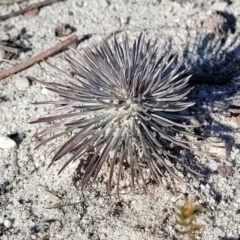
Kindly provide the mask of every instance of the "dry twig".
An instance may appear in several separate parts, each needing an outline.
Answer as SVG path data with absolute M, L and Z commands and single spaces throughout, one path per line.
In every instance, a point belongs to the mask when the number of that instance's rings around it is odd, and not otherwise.
M 2 42 L 0 40 L 0 49 L 5 50 L 3 51 L 10 52 L 16 54 L 19 52 L 18 48 L 12 47 L 6 45 Z
M 118 30 L 112 32 L 104 38 L 104 40 L 108 40 L 108 39 L 112 38 L 112 37 L 117 35 L 123 31 L 122 29 L 118 29 Z
M 1 80 L 13 74 L 23 70 L 33 65 L 50 56 L 55 54 L 61 50 L 77 40 L 77 36 L 75 34 L 73 35 L 62 42 L 59 43 L 45 51 L 41 53 L 36 56 L 29 59 L 11 68 L 1 72 L 0 75 L 0 80 Z
M 233 114 L 240 114 L 240 108 L 238 108 L 234 106 L 233 107 L 228 109 L 229 112 Z M 234 107 L 235 107 L 235 108 L 234 109 Z
M 25 1 L 27 0 L 0 0 L 0 5 L 8 5 L 21 2 Z
M 236 100 L 229 106 L 228 111 L 229 112 L 233 115 L 239 115 L 240 113 L 240 102 Z
M 45 0 L 45 1 L 38 3 L 30 5 L 18 11 L 14 12 L 1 16 L 0 15 L 0 20 L 3 21 L 4 21 L 12 17 L 14 17 L 22 14 L 37 8 L 40 8 L 45 6 L 50 5 L 57 2 L 61 1 L 63 0 Z

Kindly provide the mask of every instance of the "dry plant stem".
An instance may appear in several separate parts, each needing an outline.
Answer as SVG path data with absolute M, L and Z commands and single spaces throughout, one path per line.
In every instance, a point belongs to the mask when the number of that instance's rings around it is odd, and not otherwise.
M 189 81 L 190 83 L 203 84 L 213 84 L 222 85 L 228 83 L 232 80 L 233 77 L 231 76 L 222 76 L 216 75 L 198 74 L 193 74 L 190 79 Z
M 113 37 L 114 36 L 115 36 L 122 32 L 122 29 L 118 29 L 118 30 L 112 32 L 103 39 L 107 40 Z
M 25 0 L 0 0 L 0 5 L 8 5 L 12 4 L 27 1 Z
M 6 46 L 0 42 L 0 49 L 4 50 L 4 51 L 13 53 L 17 54 L 18 53 L 18 49 L 13 47 Z
M 40 8 L 45 6 L 50 5 L 57 2 L 61 1 L 63 0 L 45 0 L 45 1 L 38 3 L 27 6 L 27 7 L 15 12 L 10 13 L 6 15 L 0 16 L 0 20 L 4 21 L 12 17 L 14 17 L 22 14 L 37 8 Z
M 240 109 L 235 108 L 231 108 L 227 110 L 230 111 L 228 112 L 235 114 L 240 114 Z
M 54 46 L 43 52 L 42 52 L 36 56 L 29 59 L 7 70 L 1 72 L 0 75 L 0 80 L 1 80 L 9 76 L 25 69 L 33 65 L 50 56 L 55 54 L 61 50 L 77 40 L 77 36 L 75 34 L 73 35 L 62 42 L 59 43 Z

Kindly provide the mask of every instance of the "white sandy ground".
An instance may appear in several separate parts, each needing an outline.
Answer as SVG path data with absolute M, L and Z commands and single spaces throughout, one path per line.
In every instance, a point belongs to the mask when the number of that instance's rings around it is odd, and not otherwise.
M 40 85 L 33 84 L 24 90 L 16 89 L 16 81 L 22 76 L 31 76 L 48 81 L 52 80 L 56 71 L 44 63 L 37 64 L 0 82 L 0 135 L 6 136 L 15 133 L 26 135 L 18 147 L 7 149 L 0 149 L 0 239 L 6 240 L 35 239 L 45 240 L 50 239 L 112 239 L 116 240 L 137 239 L 185 239 L 178 232 L 179 228 L 176 224 L 176 207 L 184 203 L 184 194 L 188 194 L 197 204 L 202 204 L 202 210 L 196 221 L 205 227 L 196 234 L 196 239 L 213 240 L 235 240 L 240 239 L 240 158 L 239 154 L 240 132 L 236 123 L 226 112 L 228 106 L 237 94 L 240 75 L 236 65 L 221 63 L 226 51 L 234 50 L 237 57 L 240 40 L 236 37 L 240 34 L 239 21 L 234 34 L 228 33 L 228 40 L 218 51 L 216 46 L 211 46 L 196 40 L 196 36 L 204 36 L 208 31 L 201 27 L 201 22 L 215 10 L 227 11 L 232 14 L 239 20 L 240 15 L 240 1 L 236 0 L 228 6 L 227 1 L 214 0 L 208 1 L 188 1 L 183 5 L 167 0 L 112 1 L 102 0 L 67 0 L 41 9 L 38 15 L 33 17 L 19 16 L 0 23 L 0 40 L 16 37 L 24 27 L 31 37 L 25 43 L 32 46 L 32 51 L 21 55 L 22 60 L 34 55 L 61 41 L 54 34 L 55 28 L 62 23 L 68 23 L 77 28 L 77 35 L 93 34 L 91 38 L 81 43 L 78 50 L 100 41 L 102 37 L 125 26 L 131 38 L 136 37 L 144 29 L 147 37 L 159 37 L 164 40 L 171 39 L 174 47 L 181 53 L 188 42 L 194 46 L 187 58 L 197 72 L 210 71 L 213 66 L 220 65 L 219 69 L 213 70 L 222 74 L 229 72 L 236 76 L 231 83 L 223 86 L 198 85 L 192 95 L 197 101 L 196 107 L 191 110 L 199 114 L 209 112 L 203 119 L 203 124 L 200 131 L 224 140 L 232 147 L 228 158 L 213 158 L 201 156 L 191 166 L 198 164 L 206 168 L 225 164 L 233 167 L 234 175 L 226 178 L 215 172 L 210 172 L 207 178 L 198 179 L 191 175 L 183 176 L 187 183 L 182 185 L 170 178 L 164 181 L 165 188 L 149 184 L 149 188 L 153 192 L 155 200 L 145 195 L 129 191 L 130 179 L 127 173 L 123 180 L 122 200 L 118 200 L 115 196 L 108 196 L 106 192 L 106 183 L 109 170 L 104 167 L 97 181 L 82 191 L 77 190 L 74 179 L 78 162 L 70 165 L 58 176 L 57 171 L 63 165 L 64 159 L 55 164 L 49 170 L 45 170 L 53 155 L 52 151 L 67 138 L 59 139 L 34 151 L 36 143 L 32 135 L 46 125 L 42 124 L 30 125 L 28 122 L 48 113 L 49 109 L 42 106 L 33 106 L 31 102 L 54 99 L 56 95 L 47 91 Z M 19 9 L 17 4 L 8 6 L 0 5 L 0 15 Z M 52 63 L 64 68 L 69 69 L 60 59 L 61 54 L 47 59 Z M 8 62 L 0 62 L 0 70 L 10 67 L 21 60 L 13 60 Z M 200 61 L 207 63 L 203 66 L 199 65 Z

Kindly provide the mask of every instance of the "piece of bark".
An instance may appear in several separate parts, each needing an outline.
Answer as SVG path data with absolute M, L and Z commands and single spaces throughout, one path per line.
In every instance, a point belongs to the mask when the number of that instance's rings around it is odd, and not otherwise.
M 8 5 L 16 3 L 18 3 L 23 2 L 28 0 L 0 0 L 0 5 Z
M 34 9 L 29 11 L 25 13 L 24 12 L 24 16 L 35 16 L 39 13 L 39 9 L 37 8 Z
M 3 51 L 10 52 L 16 54 L 20 51 L 18 50 L 20 49 L 12 47 L 5 45 L 0 42 L 0 49 L 5 50 Z
M 229 112 L 233 115 L 239 115 L 240 113 L 240 100 L 239 98 L 235 98 L 237 99 L 234 99 L 232 103 L 230 104 L 228 108 L 228 112 Z
M 217 169 L 218 173 L 223 177 L 227 178 L 228 177 L 232 177 L 234 173 L 234 171 L 233 167 L 224 165 L 220 165 Z
M 227 20 L 220 12 L 216 11 L 217 12 L 214 12 L 204 20 L 203 26 L 208 28 L 211 32 L 218 34 L 227 34 L 228 30 L 229 29 Z
M 240 114 L 240 108 L 237 108 L 233 106 L 234 107 L 232 107 L 227 110 L 231 113 L 236 114 Z
M 9 69 L 0 72 L 0 80 L 1 80 L 9 76 L 25 69 L 39 62 L 44 59 L 57 53 L 69 45 L 74 42 L 78 39 L 76 35 L 74 34 L 65 40 L 59 43 L 45 51 L 42 52 L 34 57 L 31 58 Z
M 45 6 L 50 5 L 54 3 L 62 1 L 63 0 L 45 0 L 45 1 L 38 3 L 30 5 L 18 11 L 14 12 L 1 16 L 0 15 L 0 20 L 3 21 L 4 21 L 12 17 L 14 17 L 25 13 L 37 8 L 37 9 Z
M 235 115 L 235 120 L 238 126 L 240 126 L 240 115 L 236 116 Z

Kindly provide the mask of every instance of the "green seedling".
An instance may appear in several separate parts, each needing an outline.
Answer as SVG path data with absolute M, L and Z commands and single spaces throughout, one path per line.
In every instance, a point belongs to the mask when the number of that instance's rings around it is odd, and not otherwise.
M 189 240 L 196 240 L 195 236 L 194 235 L 195 231 L 199 230 L 204 227 L 203 226 L 203 225 L 196 224 L 194 223 L 196 220 L 197 214 L 200 212 L 201 208 L 199 205 L 194 205 L 194 202 L 191 200 L 187 198 L 186 197 L 184 206 L 182 206 L 178 207 L 179 212 L 177 214 L 178 218 L 177 223 L 178 224 L 187 230 L 184 230 L 179 233 L 187 236 Z

